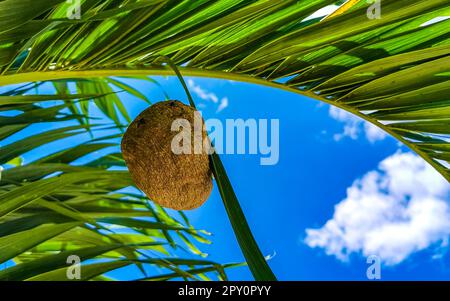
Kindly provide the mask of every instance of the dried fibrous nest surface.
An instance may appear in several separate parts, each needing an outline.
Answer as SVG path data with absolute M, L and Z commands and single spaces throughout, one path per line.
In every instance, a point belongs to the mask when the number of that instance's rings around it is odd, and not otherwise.
M 205 149 L 199 154 L 194 153 L 196 145 L 209 141 L 205 132 L 203 119 L 200 119 L 202 139 L 194 139 L 194 109 L 178 101 L 171 100 L 156 103 L 145 110 L 131 123 L 123 137 L 121 145 L 122 153 L 134 182 L 150 199 L 164 207 L 180 210 L 187 210 L 199 207 L 206 201 L 212 191 L 212 175 L 209 162 L 209 157 Z M 171 131 L 174 120 L 188 120 L 191 126 L 191 140 L 192 152 L 188 154 L 177 154 L 173 152 L 172 141 L 179 131 Z

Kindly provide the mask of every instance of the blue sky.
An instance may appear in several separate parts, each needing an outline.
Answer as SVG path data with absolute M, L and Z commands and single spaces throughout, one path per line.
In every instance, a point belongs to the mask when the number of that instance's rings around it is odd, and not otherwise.
M 204 118 L 233 119 L 280 119 L 280 160 L 275 166 L 261 166 L 257 155 L 225 155 L 221 156 L 236 193 L 255 237 L 265 255 L 272 255 L 270 266 L 280 280 L 366 280 L 366 255 L 379 255 L 382 261 L 382 280 L 450 279 L 449 258 L 446 245 L 449 234 L 449 184 L 424 163 L 395 140 L 375 130 L 361 121 L 317 101 L 298 95 L 272 88 L 224 80 L 188 78 L 188 82 L 198 107 L 202 110 Z M 211 259 L 222 263 L 242 261 L 242 256 L 228 220 L 218 190 L 214 188 L 212 195 L 201 208 L 187 213 L 192 223 L 213 233 L 213 245 L 201 246 Z M 172 99 L 187 100 L 177 78 L 157 78 Z M 252 280 L 248 268 L 237 268 L 228 271 L 232 280 Z M 141 91 L 146 91 L 151 99 L 155 101 L 165 99 L 161 91 L 142 87 Z M 338 228 L 346 233 L 341 237 L 322 227 L 330 220 Z M 339 222 L 340 216 L 349 212 L 363 221 L 349 219 L 349 224 Z M 137 103 L 131 109 L 134 117 L 145 108 L 145 104 Z M 348 197 L 347 190 L 352 187 L 360 194 L 359 198 Z M 307 229 L 322 229 L 308 235 Z M 341 203 L 341 211 L 334 207 Z M 377 204 L 385 204 L 383 208 L 377 208 Z M 364 183 L 353 184 L 357 179 Z M 379 178 L 373 182 L 373 174 Z M 344 235 L 355 236 L 353 240 Z M 357 231 L 362 227 L 365 232 Z M 396 235 L 406 239 L 397 239 Z
M 449 184 L 418 158 L 391 138 L 351 116 L 312 99 L 277 89 L 232 81 L 200 78 L 186 78 L 198 107 L 202 110 L 204 118 L 233 119 L 280 119 L 280 157 L 277 165 L 261 167 L 258 155 L 221 155 L 222 159 L 239 200 L 255 237 L 265 255 L 273 255 L 269 263 L 279 280 L 366 280 L 367 255 L 378 255 L 382 261 L 382 280 L 450 280 L 450 265 L 447 245 L 450 235 Z M 213 233 L 211 245 L 198 245 L 207 254 L 209 259 L 223 263 L 244 261 L 218 192 L 215 187 L 210 197 L 201 208 L 186 212 L 195 228 L 205 229 Z M 155 77 L 172 99 L 177 99 L 187 103 L 184 91 L 176 78 Z M 161 88 L 140 81 L 128 81 L 155 102 L 165 99 Z M 122 95 L 132 119 L 148 106 L 131 96 Z M 246 267 L 227 270 L 231 280 L 252 280 L 251 274 Z M 134 277 L 135 269 L 123 269 L 111 275 L 124 279 Z M 24 157 L 28 162 L 41 152 L 48 152 L 49 147 L 43 147 L 35 153 Z

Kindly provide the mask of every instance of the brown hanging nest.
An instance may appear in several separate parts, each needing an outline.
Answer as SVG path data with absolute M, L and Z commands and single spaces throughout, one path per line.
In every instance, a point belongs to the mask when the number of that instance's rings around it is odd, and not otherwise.
M 201 127 L 202 139 L 194 139 L 194 109 L 178 101 L 171 100 L 157 103 L 151 106 L 144 111 L 131 123 L 123 137 L 121 145 L 122 153 L 134 182 L 149 198 L 162 206 L 178 210 L 187 210 L 199 207 L 206 201 L 212 191 L 212 173 L 210 167 L 208 154 L 203 146 L 208 140 L 204 127 L 204 122 L 201 118 Z M 191 130 L 191 154 L 175 154 L 172 150 L 172 142 L 175 136 L 181 132 L 171 130 L 173 120 L 185 119 L 190 122 Z M 195 147 L 202 147 L 203 151 L 199 154 L 194 153 Z

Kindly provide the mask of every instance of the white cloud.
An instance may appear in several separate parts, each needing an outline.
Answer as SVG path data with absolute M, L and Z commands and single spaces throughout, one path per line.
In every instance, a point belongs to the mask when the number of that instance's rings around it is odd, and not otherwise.
M 448 203 L 450 192 L 450 184 L 421 158 L 413 154 L 399 152 L 381 161 L 377 170 L 371 171 L 356 181 L 347 190 L 347 197 L 336 205 L 333 217 L 320 228 L 316 229 L 306 229 L 305 243 L 310 247 L 316 247 L 323 248 L 328 255 L 333 255 L 343 261 L 348 260 L 351 253 L 358 253 L 365 256 L 376 255 L 387 265 L 394 265 L 403 261 L 411 254 L 435 245 L 446 246 L 450 235 L 450 208 Z M 439 258 L 440 254 L 436 254 L 435 258 Z
M 333 137 L 335 141 L 339 141 L 346 137 L 356 140 L 360 135 L 362 131 L 368 141 L 372 143 L 385 139 L 388 136 L 385 132 L 374 125 L 361 119 L 358 117 L 346 111 L 341 109 L 334 106 L 330 106 L 329 113 L 330 117 L 336 120 L 344 123 L 344 130 L 340 133 L 336 133 Z
M 340 7 L 336 5 L 330 5 L 325 7 L 324 7 L 317 11 L 303 20 L 302 20 L 303 22 L 308 20 L 320 17 L 324 17 L 332 13 L 338 9 Z
M 211 102 L 218 103 L 218 101 L 219 101 L 217 96 L 213 93 L 209 92 L 205 90 L 200 86 L 196 84 L 193 80 L 189 79 L 188 79 L 187 83 L 191 91 L 193 92 L 199 97 L 204 100 L 213 101 Z
M 364 122 L 364 129 L 365 135 L 369 142 L 374 143 L 374 142 L 384 140 L 387 136 L 386 132 L 385 132 L 373 124 L 368 122 Z
M 218 106 L 216 111 L 217 113 L 223 110 L 227 107 L 228 107 L 229 101 L 227 97 L 223 97 L 219 102 L 219 97 L 215 94 L 204 89 L 199 85 L 196 84 L 192 79 L 188 79 L 187 82 L 188 85 L 190 90 L 203 100 L 212 102 Z

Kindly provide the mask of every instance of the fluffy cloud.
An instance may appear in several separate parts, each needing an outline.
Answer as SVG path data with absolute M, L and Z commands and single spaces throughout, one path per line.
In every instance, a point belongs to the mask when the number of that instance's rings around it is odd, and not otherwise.
M 195 83 L 192 79 L 188 79 L 187 82 L 188 85 L 190 90 L 203 100 L 208 101 L 210 101 L 217 105 L 217 113 L 223 110 L 227 107 L 228 107 L 229 102 L 227 97 L 225 97 L 219 100 L 219 97 L 215 94 L 204 89 L 200 86 Z
M 362 131 L 369 142 L 373 143 L 377 141 L 385 139 L 387 137 L 386 133 L 374 125 L 363 120 L 352 114 L 348 113 L 348 112 L 333 106 L 330 106 L 329 113 L 330 117 L 336 120 L 344 123 L 344 128 L 342 132 L 334 135 L 333 137 L 335 141 L 339 141 L 346 137 L 356 140 Z
M 218 107 L 216 112 L 218 113 L 222 111 L 223 110 L 228 107 L 229 103 L 228 98 L 226 97 L 224 98 L 222 98 L 220 103 Z
M 376 255 L 387 265 L 394 265 L 400 263 L 413 253 L 427 248 L 431 246 L 446 246 L 450 233 L 450 208 L 448 203 L 450 192 L 450 184 L 421 158 L 410 153 L 403 153 L 399 152 L 382 161 L 379 165 L 378 170 L 370 171 L 360 179 L 356 180 L 347 190 L 347 197 L 336 205 L 333 217 L 320 228 L 316 229 L 307 229 L 305 243 L 310 247 L 316 247 L 323 248 L 328 255 L 333 255 L 345 262 L 351 253 L 359 253 L 365 256 Z

